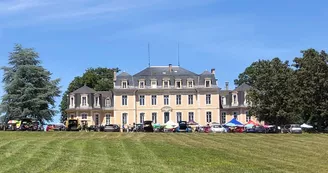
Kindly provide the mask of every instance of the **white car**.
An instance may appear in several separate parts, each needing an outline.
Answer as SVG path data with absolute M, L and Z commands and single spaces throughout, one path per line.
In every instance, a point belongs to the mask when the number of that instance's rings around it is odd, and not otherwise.
M 226 130 L 222 125 L 218 124 L 212 124 L 211 127 L 211 131 L 215 133 L 225 133 L 226 131 Z

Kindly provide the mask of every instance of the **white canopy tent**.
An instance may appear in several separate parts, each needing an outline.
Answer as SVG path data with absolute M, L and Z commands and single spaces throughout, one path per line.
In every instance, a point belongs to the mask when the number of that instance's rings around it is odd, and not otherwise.
M 301 128 L 305 128 L 310 129 L 308 128 L 313 128 L 313 126 L 303 123 L 301 126 Z

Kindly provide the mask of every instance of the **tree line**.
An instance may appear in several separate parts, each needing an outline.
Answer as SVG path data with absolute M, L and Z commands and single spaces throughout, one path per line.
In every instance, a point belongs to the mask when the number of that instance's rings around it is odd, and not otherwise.
M 315 126 L 320 130 L 328 125 L 328 56 L 325 51 L 318 52 L 314 49 L 308 49 L 301 52 L 303 56 L 294 58 L 293 62 L 283 61 L 278 58 L 274 58 L 270 60 L 259 60 L 254 62 L 241 73 L 235 81 L 236 86 L 245 83 L 249 85 L 253 88 L 248 92 L 247 99 L 250 103 L 250 114 L 257 117 L 260 121 L 264 121 L 269 124 L 281 125 L 291 123 L 307 123 Z M 4 94 L 1 101 L 0 110 L 5 115 L 0 118 L 4 121 L 12 119 L 28 117 L 35 118 L 42 122 L 51 121 L 55 115 L 60 114 L 62 123 L 68 117 L 65 111 L 68 107 L 68 100 L 67 95 L 77 89 L 85 85 L 98 91 L 107 91 L 113 88 L 113 83 L 114 71 L 118 72 L 119 68 L 90 68 L 85 71 L 82 76 L 78 76 L 73 79 L 66 90 L 62 95 L 59 111 L 55 109 L 55 98 L 60 96 L 61 91 L 59 85 L 60 79 L 51 79 L 51 72 L 42 67 L 39 55 L 33 48 L 23 48 L 21 44 L 16 44 L 12 52 L 9 53 L 8 66 L 2 67 L 4 73 L 2 81 L 4 85 Z
M 252 88 L 248 93 L 247 98 L 250 104 L 250 114 L 257 117 L 260 121 L 264 121 L 270 124 L 281 125 L 291 123 L 306 123 L 314 125 L 320 131 L 328 125 L 328 54 L 324 51 L 319 52 L 314 49 L 309 49 L 307 50 L 301 51 L 302 55 L 301 57 L 296 57 L 291 63 L 288 61 L 283 61 L 278 58 L 274 58 L 270 60 L 258 60 L 245 69 L 243 73 L 239 74 L 238 78 L 234 81 L 237 86 L 245 83 L 251 86 Z

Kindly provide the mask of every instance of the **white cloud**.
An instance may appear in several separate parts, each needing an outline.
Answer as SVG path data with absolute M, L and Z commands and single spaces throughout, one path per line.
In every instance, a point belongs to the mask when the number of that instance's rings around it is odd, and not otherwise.
M 1 2 L 0 3 L 0 14 L 12 14 L 28 10 L 30 9 L 37 8 L 49 5 L 54 3 L 53 1 L 45 0 L 6 0 Z

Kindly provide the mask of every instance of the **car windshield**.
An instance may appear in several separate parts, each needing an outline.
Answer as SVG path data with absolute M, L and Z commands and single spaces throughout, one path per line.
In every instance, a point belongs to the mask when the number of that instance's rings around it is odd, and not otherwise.
M 296 124 L 291 126 L 293 128 L 300 128 L 300 125 Z
M 213 125 L 213 128 L 221 128 L 221 125 Z

